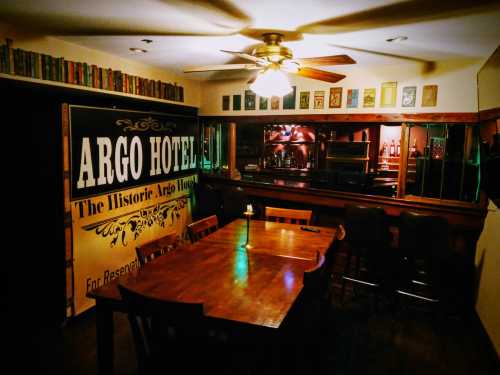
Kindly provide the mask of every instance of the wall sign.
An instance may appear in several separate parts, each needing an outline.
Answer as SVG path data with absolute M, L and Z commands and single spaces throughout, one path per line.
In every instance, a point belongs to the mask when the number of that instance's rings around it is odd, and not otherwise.
M 68 316 L 80 313 L 93 305 L 93 300 L 87 298 L 86 293 L 109 282 L 115 278 L 138 267 L 135 251 L 136 246 L 173 232 L 184 239 L 186 226 L 191 220 L 190 198 L 193 186 L 197 179 L 197 118 L 193 117 L 154 113 L 63 105 L 63 118 L 66 232 L 66 258 L 70 265 L 67 276 L 68 284 L 67 294 L 72 302 L 68 310 Z

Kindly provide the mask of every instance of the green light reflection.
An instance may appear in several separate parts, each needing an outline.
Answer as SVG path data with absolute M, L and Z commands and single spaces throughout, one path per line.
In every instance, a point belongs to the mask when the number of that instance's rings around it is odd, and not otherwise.
M 243 247 L 246 242 L 246 231 L 242 230 L 239 237 L 235 251 L 234 265 L 233 272 L 235 283 L 244 288 L 247 286 L 249 266 L 249 262 L 247 250 Z

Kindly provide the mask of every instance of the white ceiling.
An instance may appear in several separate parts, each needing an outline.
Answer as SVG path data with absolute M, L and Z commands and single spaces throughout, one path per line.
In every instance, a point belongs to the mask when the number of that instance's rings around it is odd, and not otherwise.
M 420 7 L 429 7 L 430 1 L 422 0 L 416 2 L 418 7 L 404 13 L 388 14 L 386 22 L 371 22 L 370 16 L 376 8 L 404 2 L 400 0 L 360 0 L 347 2 L 339 0 L 234 0 L 199 0 L 193 1 L 171 0 L 37 0 L 3 0 L 0 4 L 0 22 L 33 29 L 78 44 L 181 73 L 188 66 L 223 64 L 235 61 L 232 56 L 219 50 L 247 51 L 260 41 L 243 35 L 249 29 L 300 30 L 304 39 L 283 43 L 293 50 L 295 57 L 305 57 L 347 54 L 357 61 L 358 66 L 368 66 L 376 64 L 411 63 L 420 60 L 436 61 L 451 59 L 487 59 L 500 44 L 500 1 L 458 0 L 435 0 L 436 4 L 444 4 L 447 8 L 441 13 L 418 14 Z M 229 76 L 225 73 L 190 73 L 189 78 L 214 79 Z M 368 10 L 372 12 L 363 14 L 362 22 L 353 22 L 352 18 L 343 23 L 341 16 L 352 16 Z M 402 34 L 409 38 L 404 42 L 390 43 L 385 40 Z M 135 54 L 130 51 L 130 46 L 149 50 L 147 54 Z M 479 4 L 478 9 L 457 9 L 465 3 Z M 142 42 L 145 38 L 154 40 L 150 45 Z M 318 25 L 311 24 L 330 19 L 334 20 Z M 324 67 L 324 69 L 334 71 L 336 67 Z M 448 4 L 458 4 L 456 10 Z

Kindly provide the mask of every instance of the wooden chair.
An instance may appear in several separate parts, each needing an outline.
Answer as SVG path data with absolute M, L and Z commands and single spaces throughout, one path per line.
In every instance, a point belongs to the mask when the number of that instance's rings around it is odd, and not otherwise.
M 329 282 L 328 271 L 327 273 L 326 265 L 325 256 L 318 251 L 316 257 L 316 263 L 314 267 L 305 271 L 303 277 L 304 292 L 308 299 L 312 299 L 317 301 L 322 300 L 325 298 L 328 292 Z
M 193 345 L 203 340 L 204 328 L 203 303 L 184 303 L 160 300 L 137 292 L 119 284 L 118 287 L 123 300 L 126 306 L 137 358 L 138 374 L 142 375 L 155 374 L 166 366 L 172 366 L 174 361 L 179 360 L 184 356 L 190 357 L 193 353 Z
M 178 238 L 175 232 L 155 240 L 151 241 L 140 246 L 136 247 L 136 252 L 141 268 L 145 264 L 162 255 L 176 248 L 178 244 Z
M 265 207 L 265 216 L 266 220 L 280 222 L 296 224 L 310 225 L 312 214 L 312 210 L 304 210 L 290 209 L 271 207 Z
M 218 229 L 218 220 L 216 215 L 212 215 L 210 216 L 192 223 L 187 226 L 189 236 L 192 243 L 194 243 L 211 233 Z
M 298 329 L 300 339 L 299 348 L 300 348 L 296 354 L 297 366 L 299 369 L 299 373 L 321 373 L 321 358 L 317 357 L 321 350 L 321 334 L 327 327 L 326 323 L 329 309 L 330 298 L 330 280 L 326 266 L 325 256 L 317 251 L 316 263 L 313 267 L 305 271 L 303 275 L 303 289 L 301 293 L 299 316 L 300 322 Z

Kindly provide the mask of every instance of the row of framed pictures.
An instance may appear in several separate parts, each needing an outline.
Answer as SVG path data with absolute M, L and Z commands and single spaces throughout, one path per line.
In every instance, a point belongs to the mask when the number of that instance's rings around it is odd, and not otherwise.
M 346 108 L 358 108 L 361 103 L 363 108 L 371 108 L 375 107 L 376 99 L 376 88 L 365 88 L 363 91 L 362 103 L 359 97 L 360 93 L 360 89 L 347 89 Z M 299 97 L 299 109 L 325 109 L 325 90 L 312 91 L 312 101 L 310 91 L 301 91 Z M 388 108 L 396 106 L 397 94 L 397 82 L 385 82 L 381 84 L 380 107 Z M 437 97 L 438 85 L 424 85 L 422 90 L 421 107 L 429 107 L 437 105 Z M 401 107 L 415 107 L 417 98 L 417 86 L 407 86 L 402 89 Z M 330 87 L 328 108 L 341 108 L 343 87 Z M 272 96 L 268 101 L 269 98 L 259 97 L 258 110 L 279 110 L 281 98 Z M 256 98 L 256 94 L 249 90 L 245 90 L 244 101 L 244 110 L 256 110 L 257 105 Z M 283 97 L 283 102 L 282 109 L 296 109 L 296 86 L 294 86 L 291 93 Z M 232 111 L 238 111 L 242 109 L 242 99 L 241 95 L 232 95 Z M 226 111 L 230 110 L 230 105 L 231 97 L 225 94 L 222 98 L 222 110 Z

